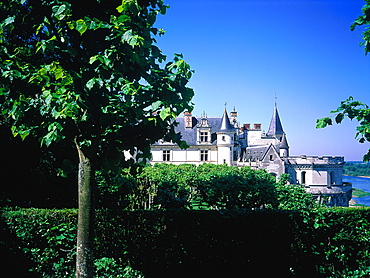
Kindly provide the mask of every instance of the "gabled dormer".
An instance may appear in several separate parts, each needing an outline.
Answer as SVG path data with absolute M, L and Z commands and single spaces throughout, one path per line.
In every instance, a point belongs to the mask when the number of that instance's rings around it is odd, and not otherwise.
M 211 144 L 211 125 L 208 120 L 206 115 L 204 111 L 197 125 L 197 144 Z

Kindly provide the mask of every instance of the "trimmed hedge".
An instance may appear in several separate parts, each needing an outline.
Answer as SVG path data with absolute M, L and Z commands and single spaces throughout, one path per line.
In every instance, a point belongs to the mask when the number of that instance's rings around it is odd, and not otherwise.
M 200 211 L 178 210 L 156 211 L 134 211 L 100 210 L 96 212 L 95 251 L 97 277 L 364 277 L 370 273 L 370 258 L 369 254 L 370 236 L 370 209 L 357 209 L 320 209 L 309 212 L 279 211 Z M 1 213 L 0 249 L 5 259 L 2 274 L 8 272 L 7 277 L 74 277 L 74 268 L 76 221 L 76 210 L 53 210 L 31 209 L 9 210 L 4 209 Z

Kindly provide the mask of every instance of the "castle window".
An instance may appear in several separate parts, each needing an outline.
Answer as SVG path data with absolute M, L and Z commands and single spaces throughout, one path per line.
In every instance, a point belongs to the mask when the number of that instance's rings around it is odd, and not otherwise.
M 275 160 L 273 159 L 273 155 L 270 155 L 270 161 L 271 161 Z
M 302 172 L 301 173 L 301 184 L 306 184 L 306 172 L 304 171 Z
M 200 160 L 203 161 L 208 161 L 208 150 L 201 150 L 200 153 Z
M 225 136 L 222 136 L 222 141 L 225 141 Z
M 200 132 L 200 142 L 208 142 L 209 141 L 208 138 L 208 132 Z
M 334 180 L 334 172 L 332 172 L 334 171 L 330 172 L 329 179 L 329 184 L 334 184 L 335 183 Z
M 170 161 L 170 150 L 163 150 L 163 161 Z

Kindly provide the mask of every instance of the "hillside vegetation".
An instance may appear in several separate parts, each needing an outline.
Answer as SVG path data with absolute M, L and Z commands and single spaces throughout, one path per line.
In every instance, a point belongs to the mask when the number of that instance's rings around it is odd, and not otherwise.
M 344 175 L 353 176 L 370 176 L 370 163 L 354 162 L 346 162 L 348 163 L 344 164 Z

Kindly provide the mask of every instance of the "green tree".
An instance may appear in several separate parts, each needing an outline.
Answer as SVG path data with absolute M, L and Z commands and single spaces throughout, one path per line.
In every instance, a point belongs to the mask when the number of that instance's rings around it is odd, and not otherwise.
M 352 120 L 354 119 L 359 122 L 359 126 L 356 128 L 357 132 L 355 138 L 361 143 L 370 142 L 370 110 L 369 106 L 359 101 L 353 100 L 355 99 L 351 96 L 346 100 L 341 102 L 340 106 L 335 110 L 330 112 L 336 114 L 335 119 L 336 124 L 340 124 L 343 120 L 346 117 Z M 363 42 L 360 43 L 360 45 L 364 46 L 365 54 L 366 56 L 370 51 L 370 0 L 365 0 L 366 4 L 362 7 L 362 15 L 357 18 L 353 23 L 350 28 L 353 32 L 357 26 L 366 26 L 363 35 Z M 334 123 L 330 117 L 326 117 L 317 120 L 316 128 L 323 128 L 329 125 L 331 125 Z M 367 153 L 363 157 L 363 161 L 370 161 L 370 148 Z
M 267 207 L 267 206 L 275 208 L 277 205 L 277 199 L 275 187 L 275 178 L 264 170 L 254 170 L 247 167 L 240 168 L 231 166 L 223 165 L 201 164 L 197 169 L 197 173 L 199 177 L 195 184 L 196 188 L 199 193 L 201 202 L 205 203 L 210 207 L 214 209 L 247 209 Z
M 305 187 L 299 184 L 290 184 L 289 182 L 290 178 L 289 174 L 283 173 L 276 184 L 276 189 L 278 197 L 278 209 L 287 210 L 308 210 L 316 206 L 316 203 L 314 199 L 312 194 L 306 192 Z
M 180 142 L 174 131 L 173 121 L 183 110 L 192 108 L 189 103 L 193 95 L 193 91 L 185 86 L 193 73 L 180 54 L 175 56 L 174 61 L 164 64 L 166 58 L 157 46 L 154 36 L 163 34 L 162 30 L 153 27 L 157 14 L 165 14 L 167 6 L 160 0 L 129 0 L 119 1 L 95 0 L 85 4 L 76 1 L 48 0 L 44 1 L 32 0 L 9 0 L 0 3 L 0 105 L 2 117 L 10 119 L 13 135 L 23 139 L 30 135 L 38 137 L 43 146 L 63 141 L 74 146 L 79 160 L 78 173 L 78 191 L 79 205 L 76 273 L 77 277 L 92 277 L 92 253 L 93 205 L 94 179 L 95 171 L 100 169 L 112 171 L 129 165 L 135 161 L 124 157 L 124 150 L 136 156 L 136 160 L 144 160 L 150 156 L 150 145 L 161 138 L 174 141 L 185 147 L 185 142 Z

